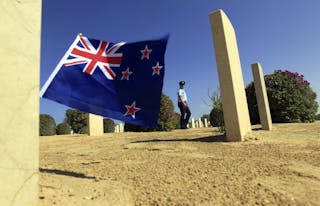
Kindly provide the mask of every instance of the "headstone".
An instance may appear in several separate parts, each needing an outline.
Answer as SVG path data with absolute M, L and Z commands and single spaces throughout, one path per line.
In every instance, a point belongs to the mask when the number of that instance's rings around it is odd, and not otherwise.
M 201 118 L 198 119 L 199 127 L 200 128 L 204 127 L 203 126 L 203 124 Z
M 195 128 L 195 122 L 193 117 L 191 120 L 191 128 Z
M 271 130 L 272 128 L 272 122 L 269 105 L 267 93 L 264 78 L 263 71 L 261 66 L 259 63 L 255 63 L 251 65 L 254 79 L 255 92 L 258 105 L 259 115 L 263 131 L 264 130 Z
M 217 67 L 218 71 L 223 109 L 224 119 L 226 131 L 227 141 L 242 141 L 245 135 L 251 132 L 251 128 L 249 115 L 245 91 L 240 61 L 235 33 L 234 29 L 230 21 L 226 15 L 221 9 L 210 14 L 210 19 L 214 44 Z
M 88 124 L 88 128 L 89 136 L 100 136 L 104 134 L 103 123 L 103 117 L 101 116 L 96 115 L 92 114 L 89 114 Z
M 4 206 L 11 205 L 15 205 L 32 206 L 37 205 L 38 199 L 39 152 L 39 89 L 40 61 L 41 1 L 37 0 L 21 1 L 1 0 L 0 6 L 1 10 L 0 15 L 0 32 L 1 36 L 0 41 L 0 59 L 1 63 L 0 76 L 1 87 L 0 88 L 0 112 L 1 114 L 0 123 L 0 205 Z
M 124 132 L 124 126 L 121 122 L 119 125 L 119 132 L 122 133 Z
M 117 133 L 117 126 L 119 125 L 115 125 L 114 129 L 114 133 Z
M 119 125 L 116 125 L 115 127 L 115 131 L 113 132 L 118 133 L 120 132 L 120 130 Z
M 208 123 L 207 118 L 204 118 L 204 127 L 207 128 L 208 127 Z

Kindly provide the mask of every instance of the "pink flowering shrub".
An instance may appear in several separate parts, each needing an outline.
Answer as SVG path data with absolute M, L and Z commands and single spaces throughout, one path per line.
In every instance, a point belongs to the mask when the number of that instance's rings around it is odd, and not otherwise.
M 298 74 L 297 72 L 293 72 L 286 70 L 276 70 L 273 74 L 265 75 L 265 81 L 271 114 L 273 122 L 315 122 L 316 113 L 318 108 L 318 104 L 316 101 L 316 93 L 311 90 L 310 83 L 306 80 L 305 80 L 303 75 Z M 250 115 L 251 123 L 254 124 L 260 123 L 258 111 L 257 102 L 255 94 L 254 84 L 252 81 L 246 88 L 246 92 L 249 110 Z
M 178 118 L 174 111 L 174 105 L 171 99 L 167 95 L 163 94 L 162 95 L 161 99 L 161 103 L 158 121 L 158 126 L 157 130 L 162 131 L 170 131 L 176 128 L 177 122 L 177 120 L 178 122 L 180 117 Z

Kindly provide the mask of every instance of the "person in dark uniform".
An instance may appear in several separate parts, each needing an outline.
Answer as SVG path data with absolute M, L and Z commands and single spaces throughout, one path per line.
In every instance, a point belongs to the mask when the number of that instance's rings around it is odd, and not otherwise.
M 191 112 L 188 105 L 187 95 L 184 89 L 185 81 L 180 81 L 179 84 L 179 89 L 177 93 L 178 93 L 178 106 L 180 110 L 181 114 L 180 121 L 180 128 L 182 129 L 186 129 L 189 121 L 190 115 L 191 117 Z

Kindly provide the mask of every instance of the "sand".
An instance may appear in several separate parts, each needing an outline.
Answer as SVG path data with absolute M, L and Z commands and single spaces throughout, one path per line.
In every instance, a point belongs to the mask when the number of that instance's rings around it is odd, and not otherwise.
M 258 126 L 254 127 L 252 134 L 243 142 L 224 142 L 224 137 L 219 134 L 216 128 L 207 128 L 180 130 L 169 132 L 135 133 L 124 133 L 106 134 L 100 137 L 76 136 L 64 136 L 40 137 L 40 180 L 39 205 L 43 206 L 52 205 L 113 205 L 263 205 L 320 205 L 320 122 L 306 124 L 274 124 L 272 132 L 260 130 Z

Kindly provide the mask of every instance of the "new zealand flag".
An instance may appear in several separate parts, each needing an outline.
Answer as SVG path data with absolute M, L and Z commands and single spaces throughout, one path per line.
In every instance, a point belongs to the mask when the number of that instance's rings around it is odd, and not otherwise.
M 168 38 L 130 43 L 111 43 L 106 41 L 93 39 L 78 35 L 75 40 L 56 67 L 42 88 L 40 94 L 41 97 L 46 98 L 79 110 L 139 125 L 150 127 L 156 127 L 160 108 L 160 103 L 165 70 L 164 63 L 164 57 Z

